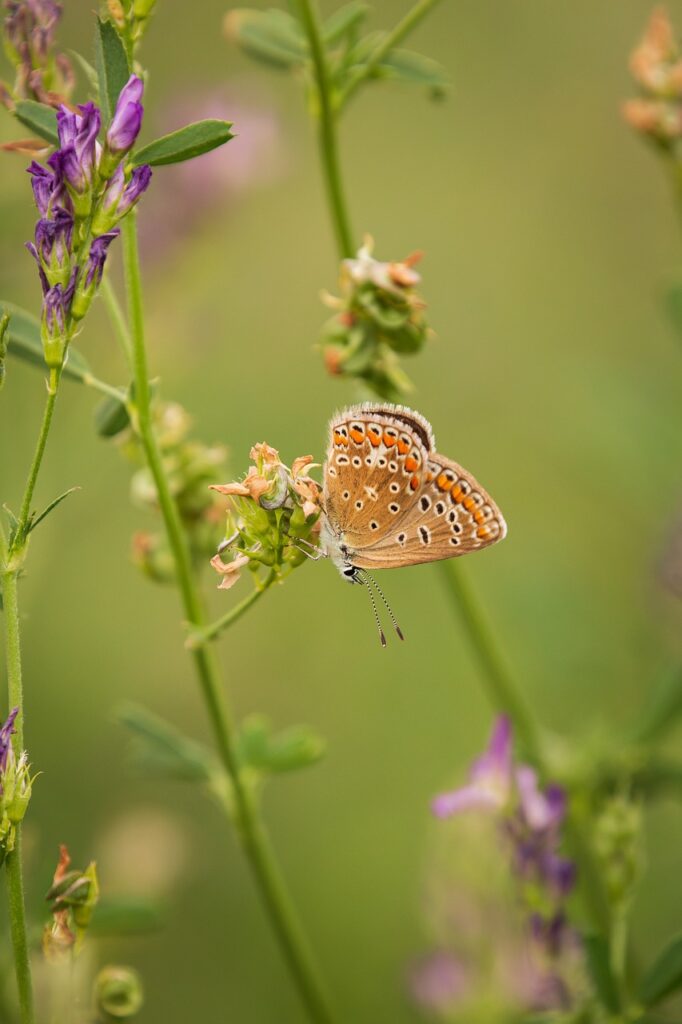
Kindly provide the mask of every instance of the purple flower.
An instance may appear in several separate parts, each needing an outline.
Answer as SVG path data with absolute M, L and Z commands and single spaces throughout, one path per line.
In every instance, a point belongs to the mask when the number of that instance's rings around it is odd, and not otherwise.
M 140 101 L 144 90 L 144 85 L 141 79 L 135 75 L 131 76 L 119 95 L 113 118 L 107 132 L 106 138 L 108 150 L 114 154 L 122 154 L 130 150 L 136 139 L 141 127 L 143 112 L 143 107 Z
M 84 192 L 92 186 L 98 154 L 97 137 L 101 122 L 99 109 L 92 103 L 79 106 L 80 114 L 74 113 L 62 105 L 57 114 L 57 120 L 60 149 L 51 159 L 51 165 L 69 187 L 79 194 Z
M 548 786 L 544 792 L 539 791 L 536 772 L 528 765 L 519 765 L 516 770 L 516 783 L 520 801 L 520 809 L 524 819 L 529 828 L 534 831 L 542 831 L 559 826 L 564 818 L 566 801 L 564 792 L 559 786 L 553 785 Z
M 412 998 L 421 1008 L 434 1012 L 446 1012 L 466 997 L 470 984 L 469 972 L 459 959 L 449 952 L 441 950 L 426 955 L 417 961 L 411 968 L 408 981 Z
M 455 790 L 437 796 L 432 803 L 432 810 L 435 815 L 442 818 L 471 809 L 500 810 L 509 802 L 512 784 L 512 746 L 511 725 L 507 716 L 499 716 L 496 722 L 487 749 L 473 764 L 470 771 L 468 784 Z
M 101 210 L 96 214 L 93 225 L 93 230 L 97 233 L 105 233 L 133 207 L 147 188 L 153 175 L 150 165 L 144 165 L 134 168 L 127 182 L 124 174 L 123 166 L 119 163 L 109 182 L 102 198 Z
M 19 711 L 18 707 L 14 707 L 10 712 L 5 722 L 0 728 L 0 772 L 5 773 L 11 750 L 11 735 L 16 731 L 14 725 Z
M 90 289 L 94 281 L 95 287 L 99 286 L 102 276 L 107 254 L 108 248 L 114 238 L 120 234 L 120 229 L 116 229 L 99 236 L 94 239 L 91 245 L 85 275 L 85 288 Z
M 57 207 L 53 220 L 41 218 L 36 225 L 34 246 L 28 245 L 29 249 L 37 260 L 51 284 L 56 283 L 57 279 L 62 279 L 63 284 L 68 277 L 73 233 L 73 217 L 66 211 Z

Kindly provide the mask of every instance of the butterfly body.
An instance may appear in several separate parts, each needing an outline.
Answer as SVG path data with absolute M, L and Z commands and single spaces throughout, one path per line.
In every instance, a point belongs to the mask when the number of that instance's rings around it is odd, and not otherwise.
M 351 582 L 361 582 L 357 571 L 411 565 L 458 556 L 485 547 L 504 538 L 507 526 L 496 504 L 467 470 L 437 453 L 431 425 L 418 413 L 406 407 L 384 403 L 367 403 L 342 410 L 330 422 L 330 439 L 324 471 L 321 546 L 343 576 Z

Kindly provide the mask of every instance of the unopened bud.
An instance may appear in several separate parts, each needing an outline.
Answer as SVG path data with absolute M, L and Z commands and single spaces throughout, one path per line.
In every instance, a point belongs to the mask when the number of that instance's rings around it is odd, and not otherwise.
M 104 968 L 99 972 L 95 982 L 95 1000 L 97 1009 L 103 1021 L 111 1022 L 131 1019 L 138 1014 L 144 1004 L 144 996 L 141 978 L 137 971 L 129 967 L 112 965 Z

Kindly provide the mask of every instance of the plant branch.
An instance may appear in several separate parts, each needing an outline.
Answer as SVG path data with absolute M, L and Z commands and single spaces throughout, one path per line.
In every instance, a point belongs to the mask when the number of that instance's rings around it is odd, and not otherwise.
M 33 996 L 25 917 L 23 875 L 21 848 L 21 824 L 16 824 L 14 849 L 6 856 L 5 869 L 11 936 L 20 1010 L 21 1024 L 35 1024 Z M 3 614 L 6 650 L 6 659 L 9 708 L 18 707 L 19 711 L 16 721 L 13 742 L 17 757 L 23 749 L 23 691 L 17 585 L 17 572 L 6 570 L 2 574 Z
M 365 63 L 338 96 L 338 108 L 342 109 L 361 84 L 371 77 L 377 70 L 386 56 L 406 38 L 426 15 L 435 7 L 439 0 L 419 0 L 398 24 L 381 41 Z
M 48 385 L 48 393 L 37 443 L 26 484 L 13 543 L 10 559 L 14 550 L 21 549 L 25 540 L 27 527 L 30 515 L 35 487 L 42 462 L 51 425 L 57 396 L 60 376 L 59 371 L 51 370 Z
M 330 1024 L 333 1018 L 306 939 L 272 852 L 269 839 L 252 792 L 242 777 L 237 754 L 235 728 L 222 686 L 213 651 L 207 646 L 198 646 L 191 654 L 213 729 L 220 757 L 232 783 L 234 795 L 234 814 L 237 830 L 270 921 L 310 1019 L 318 1024 Z M 189 549 L 177 506 L 172 496 L 153 428 L 145 342 L 136 221 L 134 212 L 126 217 L 122 226 L 124 261 L 137 415 L 137 429 L 156 488 L 159 505 L 175 563 L 178 585 L 185 615 L 192 629 L 200 630 L 205 626 L 204 613 L 192 567 Z
M 269 588 L 276 579 L 276 575 L 273 570 L 261 585 L 256 587 L 239 603 L 214 622 L 190 633 L 186 641 L 185 645 L 189 650 L 193 650 L 207 642 L 217 638 L 223 632 L 235 623 Z
M 338 249 L 342 258 L 353 256 L 355 250 L 342 183 L 337 144 L 335 115 L 333 110 L 329 73 L 316 4 L 316 0 L 298 0 L 302 23 L 308 38 L 312 58 L 318 105 L 318 139 L 328 199 L 332 213 L 332 220 Z

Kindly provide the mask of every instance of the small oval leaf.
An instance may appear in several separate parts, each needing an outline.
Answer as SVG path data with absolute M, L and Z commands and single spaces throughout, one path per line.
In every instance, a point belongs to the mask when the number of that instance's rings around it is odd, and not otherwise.
M 653 1006 L 667 997 L 682 989 L 682 933 L 673 938 L 665 948 L 661 951 L 651 967 L 647 970 L 640 984 L 638 995 L 641 1002 L 648 1007 Z
M 269 65 L 279 68 L 287 68 L 299 65 L 307 59 L 308 47 L 295 19 L 285 12 L 276 10 L 260 11 L 248 9 L 234 9 L 227 14 L 224 23 L 225 35 L 251 57 Z
M 20 122 L 52 145 L 58 145 L 58 137 L 56 117 L 56 112 L 53 108 L 41 103 L 31 100 L 19 100 L 14 106 L 14 115 Z
M 113 116 L 119 95 L 131 75 L 127 56 L 121 40 L 112 22 L 97 18 L 95 41 L 95 60 L 99 84 L 99 98 L 104 124 L 108 125 Z
M 150 143 L 137 152 L 133 158 L 133 164 L 138 166 L 144 164 L 156 166 L 186 161 L 217 148 L 233 138 L 232 123 L 216 119 L 210 119 L 197 122 L 177 130 Z
M 98 436 L 105 438 L 111 438 L 117 436 L 130 425 L 130 416 L 125 402 L 126 396 L 122 392 L 120 400 L 108 395 L 97 406 L 94 413 L 95 426 Z

